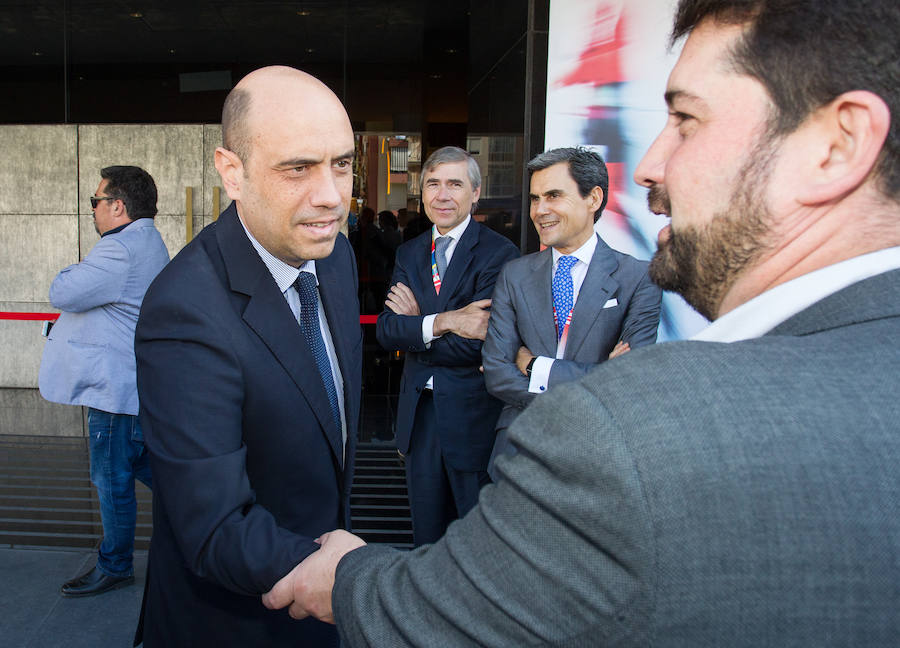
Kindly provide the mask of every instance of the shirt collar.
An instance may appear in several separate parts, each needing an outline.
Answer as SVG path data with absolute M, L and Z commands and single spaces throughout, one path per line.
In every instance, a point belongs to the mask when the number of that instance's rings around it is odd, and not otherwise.
M 137 221 L 132 221 L 108 230 L 99 236 L 102 238 L 108 235 L 114 234 L 119 232 L 123 230 L 130 225 Z
M 811 272 L 777 286 L 744 303 L 716 320 L 690 339 L 719 342 L 732 342 L 760 337 L 791 317 L 828 296 L 852 284 L 893 269 L 900 268 L 900 246 L 858 256 Z
M 450 236 L 453 240 L 458 241 L 461 237 L 471 220 L 471 214 L 469 214 L 461 223 L 443 235 L 439 233 L 436 226 L 432 224 L 432 238 L 435 239 L 441 236 Z
M 564 256 L 573 256 L 587 265 L 589 265 L 594 254 L 597 244 L 597 239 L 598 235 L 595 232 L 583 245 L 572 253 Z M 553 264 L 555 269 L 560 257 L 564 255 L 556 249 L 552 249 Z
M 305 261 L 298 269 L 275 257 L 259 243 L 251 233 L 244 223 L 242 219 L 239 219 L 244 230 L 254 248 L 274 279 L 279 289 L 282 293 L 286 292 L 295 282 L 301 271 L 309 272 L 315 276 L 317 285 L 318 283 L 316 272 L 315 261 L 311 260 Z

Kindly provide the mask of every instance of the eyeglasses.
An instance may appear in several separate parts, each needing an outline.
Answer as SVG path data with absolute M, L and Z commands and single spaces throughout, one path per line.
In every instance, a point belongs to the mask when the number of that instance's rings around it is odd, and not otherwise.
M 92 209 L 96 209 L 100 201 L 118 200 L 117 198 L 111 197 L 101 197 L 91 196 L 90 201 Z

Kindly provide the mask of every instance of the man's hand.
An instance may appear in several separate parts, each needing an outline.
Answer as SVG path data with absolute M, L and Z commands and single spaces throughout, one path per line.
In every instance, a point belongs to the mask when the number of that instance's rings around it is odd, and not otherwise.
M 402 283 L 396 283 L 390 290 L 386 298 L 385 305 L 396 314 L 416 316 L 420 315 L 419 305 L 411 289 Z
M 295 619 L 301 619 L 311 615 L 320 620 L 329 623 L 334 623 L 331 598 L 337 564 L 345 554 L 366 544 L 362 539 L 344 530 L 336 530 L 324 534 L 315 541 L 322 545 L 320 549 L 309 556 L 273 586 L 272 590 L 262 595 L 262 602 L 268 609 L 280 609 L 289 605 L 289 615 Z
M 630 351 L 630 347 L 629 343 L 620 340 L 613 349 L 610 353 L 608 357 L 610 359 L 623 355 L 629 351 Z
M 535 357 L 527 347 L 522 346 L 517 350 L 516 360 L 516 364 L 521 373 L 528 378 L 527 367 L 531 360 Z
M 491 305 L 491 299 L 482 299 L 471 303 L 460 309 L 438 314 L 434 320 L 433 331 L 435 336 L 440 336 L 450 332 L 464 338 L 484 340 L 486 335 L 488 322 L 490 314 L 489 309 Z

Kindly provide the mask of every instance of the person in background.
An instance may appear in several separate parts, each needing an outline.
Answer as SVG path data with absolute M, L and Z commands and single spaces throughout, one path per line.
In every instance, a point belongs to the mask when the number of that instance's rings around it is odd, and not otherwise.
M 544 249 L 511 262 L 503 268 L 493 296 L 490 321 L 483 349 L 484 378 L 489 392 L 506 403 L 497 424 L 497 437 L 488 470 L 495 481 L 494 464 L 497 456 L 515 452 L 506 435 L 508 426 L 535 397 L 549 388 L 581 377 L 609 358 L 655 342 L 660 315 L 661 290 L 651 282 L 647 272 L 648 263 L 611 249 L 593 230 L 606 204 L 609 180 L 606 165 L 598 154 L 582 148 L 561 148 L 542 153 L 529 162 L 531 217 Z
M 477 163 L 467 152 L 453 146 L 436 150 L 423 165 L 422 197 L 432 228 L 398 248 L 385 310 L 378 316 L 376 334 L 382 348 L 406 352 L 398 404 L 396 431 L 397 445 L 405 460 L 415 546 L 430 543 L 441 537 L 451 521 L 466 514 L 476 502 L 479 489 L 489 481 L 486 470 L 494 439 L 494 428 L 502 403 L 487 393 L 481 371 L 481 346 L 486 332 L 490 300 L 498 274 L 505 263 L 518 256 L 518 249 L 507 239 L 473 220 L 471 215 L 480 193 L 481 177 Z
M 62 311 L 45 344 L 39 375 L 39 388 L 43 398 L 56 403 L 87 406 L 91 479 L 97 490 L 103 533 L 94 568 L 61 585 L 63 596 L 78 597 L 97 594 L 133 583 L 133 552 L 137 510 L 135 478 L 151 488 L 153 482 L 138 415 L 139 405 L 135 373 L 134 332 L 146 288 L 169 260 L 169 253 L 153 221 L 157 211 L 157 188 L 150 174 L 136 166 L 109 166 L 100 171 L 101 180 L 91 202 L 95 229 L 101 238 L 82 261 L 61 270 L 50 286 L 50 304 Z

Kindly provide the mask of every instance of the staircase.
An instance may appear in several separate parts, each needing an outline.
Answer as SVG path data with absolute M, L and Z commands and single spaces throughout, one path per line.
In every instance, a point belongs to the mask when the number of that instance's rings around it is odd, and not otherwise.
M 90 481 L 87 442 L 85 438 L 2 436 L 0 440 L 0 546 L 20 547 L 97 548 L 102 538 L 102 527 L 96 494 Z M 368 542 L 383 543 L 399 547 L 412 547 L 411 525 L 402 463 L 396 451 L 388 444 L 367 443 L 358 445 L 351 499 L 351 510 L 354 530 Z M 142 483 L 136 483 L 138 507 L 135 544 L 136 550 L 147 550 L 152 532 L 152 494 Z
M 351 514 L 353 531 L 370 543 L 388 544 L 395 547 L 408 548 L 413 547 L 411 520 L 406 486 L 404 466 L 393 444 L 379 443 L 361 443 L 357 446 L 355 471 L 351 495 Z

